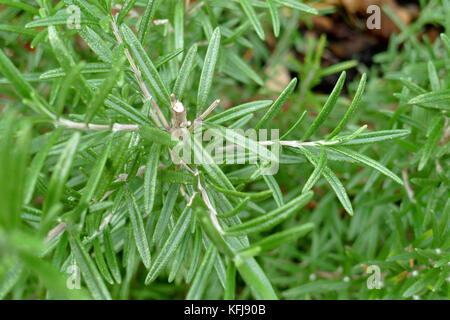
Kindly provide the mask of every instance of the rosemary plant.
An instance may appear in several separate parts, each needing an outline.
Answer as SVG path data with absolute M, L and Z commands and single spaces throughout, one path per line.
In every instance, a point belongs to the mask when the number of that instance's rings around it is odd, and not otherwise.
M 375 57 L 382 70 L 366 70 L 348 87 L 349 99 L 341 94 L 346 84 L 346 70 L 358 65 L 354 60 L 322 69 L 320 62 L 326 43 L 326 37 L 308 43 L 295 28 L 299 20 L 330 13 L 295 0 L 238 1 L 112 0 L 0 1 L 0 72 L 5 77 L 0 80 L 0 298 L 19 299 L 184 299 L 372 298 L 448 297 L 449 221 L 448 181 L 449 39 L 445 34 L 433 44 L 413 37 L 431 21 L 450 27 L 435 7 L 450 9 L 439 1 L 423 4 L 424 16 L 410 26 L 400 25 L 401 33 L 392 37 L 388 50 Z M 277 67 L 285 65 L 299 75 L 277 92 L 267 85 Z M 383 287 L 373 291 L 366 287 L 366 268 L 378 265 L 384 278 Z M 314 93 L 312 87 L 328 74 L 341 74 L 327 97 Z M 243 162 L 216 161 L 217 151 L 242 150 Z M 303 65 L 289 55 L 289 47 L 299 44 L 308 51 Z M 275 50 L 270 52 L 265 41 L 269 35 L 277 37 Z M 187 148 L 193 153 L 183 158 L 178 152 Z M 382 106 L 397 102 L 395 111 Z M 268 132 L 279 132 L 279 137 L 263 135 Z M 386 11 L 400 24 L 394 12 Z

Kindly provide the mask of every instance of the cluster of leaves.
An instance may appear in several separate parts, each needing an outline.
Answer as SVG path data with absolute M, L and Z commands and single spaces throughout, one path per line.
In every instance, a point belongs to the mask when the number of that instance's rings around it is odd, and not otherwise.
M 406 26 L 389 8 L 382 8 L 397 25 L 402 32 L 391 36 L 387 50 L 375 56 L 376 65 L 372 67 L 359 112 L 354 119 L 376 129 L 408 129 L 411 133 L 407 138 L 362 149 L 374 158 L 380 159 L 380 163 L 394 167 L 404 182 L 404 187 L 379 178 L 381 173 L 367 169 L 361 170 L 342 163 L 334 162 L 333 168 L 345 174 L 348 180 L 345 186 L 355 209 L 354 217 L 347 221 L 339 213 L 333 198 L 329 193 L 317 202 L 313 215 L 304 218 L 317 226 L 311 234 L 312 244 L 303 243 L 304 253 L 297 253 L 297 245 L 286 245 L 278 255 L 263 257 L 267 272 L 278 276 L 271 277 L 273 284 L 287 288 L 283 293 L 284 298 L 373 299 L 448 299 L 450 295 L 449 217 L 450 211 L 449 190 L 449 142 L 448 116 L 449 100 L 449 61 L 450 55 L 448 37 L 450 8 L 447 1 L 422 1 L 420 19 Z M 366 285 L 367 277 L 366 268 L 373 265 L 380 267 L 384 286 L 379 290 L 368 290 Z M 433 41 L 422 34 L 431 25 L 446 31 Z M 339 102 L 335 110 L 345 112 L 346 104 Z M 316 105 L 316 99 L 312 95 L 305 103 Z M 289 59 L 292 72 L 301 72 Z M 303 269 L 299 270 L 297 261 L 303 261 Z M 320 180 L 315 189 L 321 188 Z M 320 77 L 320 69 L 315 74 Z
M 0 298 L 48 298 L 143 299 L 147 298 L 232 299 L 409 297 L 420 293 L 439 298 L 448 295 L 448 218 L 449 210 L 446 166 L 448 130 L 448 53 L 449 39 L 444 34 L 440 43 L 419 42 L 414 36 L 430 22 L 448 26 L 440 1 L 431 1 L 418 21 L 392 38 L 389 50 L 377 57 L 385 77 L 378 77 L 375 69 L 361 76 L 350 101 L 340 97 L 346 78 L 345 70 L 356 65 L 354 60 L 323 69 L 320 64 L 327 38 L 306 40 L 297 32 L 298 21 L 330 10 L 318 11 L 296 0 L 183 1 L 141 0 L 112 1 L 68 0 L 57 2 L 37 0 L 31 4 L 15 0 L 5 0 L 6 8 L 0 12 L 0 43 L 1 100 L 4 105 L 0 121 L 0 175 L 3 181 L 0 194 Z M 186 106 L 188 120 L 204 119 L 204 126 L 222 134 L 226 128 L 281 128 L 282 154 L 277 160 L 266 149 L 258 155 L 280 162 L 280 172 L 274 176 L 261 174 L 266 162 L 240 165 L 194 164 L 174 165 L 170 151 L 181 142 L 171 135 L 173 127 L 171 93 Z M 300 74 L 301 84 L 294 78 L 274 100 L 257 100 L 274 94 L 264 83 L 272 76 L 261 68 L 268 63 L 273 71 L 281 64 Z M 383 290 L 368 291 L 362 265 L 378 264 L 386 276 Z M 315 95 L 313 88 L 323 76 L 342 72 L 330 96 Z M 234 142 L 252 153 L 261 151 L 260 143 L 235 133 Z M 74 23 L 70 5 L 81 9 L 80 29 L 67 27 L 68 20 Z M 208 118 L 206 113 L 217 98 L 232 102 L 233 107 L 225 110 L 219 105 Z M 281 37 L 273 53 L 264 42 L 267 31 Z M 298 62 L 288 53 L 291 47 L 305 48 L 305 62 Z M 82 289 L 71 290 L 67 280 L 76 280 L 77 270 L 81 271 Z M 379 107 L 394 100 L 400 106 L 393 112 Z M 316 117 L 307 118 L 306 106 L 318 110 Z M 249 50 L 253 55 L 250 64 L 241 57 Z M 204 146 L 193 138 L 195 145 L 205 158 Z M 280 19 L 281 7 L 290 11 L 286 19 Z M 282 109 L 290 99 L 291 106 L 284 116 Z M 369 125 L 381 130 L 365 132 Z M 368 125 L 356 126 L 357 120 Z

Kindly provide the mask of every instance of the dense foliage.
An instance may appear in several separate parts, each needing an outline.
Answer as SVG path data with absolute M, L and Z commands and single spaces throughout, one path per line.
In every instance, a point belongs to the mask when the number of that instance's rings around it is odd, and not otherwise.
M 445 0 L 421 1 L 421 17 L 407 26 L 388 8 L 382 8 L 401 30 L 390 37 L 387 50 L 375 56 L 372 68 L 353 60 L 323 67 L 321 61 L 327 42 L 326 37 L 307 37 L 297 28 L 300 20 L 308 27 L 311 16 L 332 14 L 331 7 L 293 0 L 221 0 L 203 1 L 155 0 L 94 0 L 34 1 L 0 0 L 0 95 L 0 298 L 13 299 L 278 299 L 446 299 L 450 297 L 449 173 L 450 47 L 450 3 Z M 173 162 L 173 149 L 189 140 L 204 158 L 208 144 L 197 141 L 192 131 L 212 129 L 220 138 L 229 139 L 226 129 L 279 129 L 281 154 L 276 160 L 268 145 L 234 131 L 233 142 L 259 158 L 256 163 L 230 164 Z M 335 86 L 326 96 L 313 90 L 324 77 L 337 74 Z M 430 24 L 442 28 L 442 35 L 434 41 L 420 35 Z M 381 288 L 371 288 L 367 281 L 374 266 L 381 270 Z M 277 90 L 279 68 L 286 69 L 292 78 Z M 280 165 L 275 175 L 264 175 L 269 160 Z M 346 81 L 348 68 L 360 72 L 354 81 Z M 176 130 L 188 131 L 189 139 L 179 140 Z M 81 278 L 81 289 L 73 288 Z M 292 51 L 301 52 L 301 61 Z

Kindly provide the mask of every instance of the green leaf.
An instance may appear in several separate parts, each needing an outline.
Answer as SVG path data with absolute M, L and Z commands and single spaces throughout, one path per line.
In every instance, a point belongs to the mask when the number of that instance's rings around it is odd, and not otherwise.
M 38 33 L 37 31 L 33 30 L 25 29 L 21 26 L 17 26 L 4 24 L 0 24 L 0 30 L 1 32 L 16 33 L 21 34 L 26 36 L 35 37 Z
M 262 161 L 268 161 L 274 163 L 278 163 L 279 160 L 274 153 L 272 153 L 269 149 L 262 145 L 258 142 L 241 134 L 235 130 L 231 130 L 214 124 L 208 123 L 203 124 L 218 135 L 222 136 L 225 140 L 232 144 L 235 144 L 240 147 L 250 151 L 251 155 L 258 156 L 258 159 Z
M 408 104 L 420 105 L 425 104 L 432 104 L 434 108 L 446 110 L 450 110 L 450 89 L 441 90 L 425 93 L 415 97 L 408 101 Z
M 178 49 L 183 49 L 184 47 L 184 3 L 181 1 L 179 1 L 175 3 L 174 14 L 174 30 L 175 48 Z M 180 55 L 180 61 L 182 57 Z
M 30 98 L 30 93 L 34 91 L 34 89 L 29 83 L 25 81 L 23 77 L 19 71 L 5 54 L 2 49 L 0 52 L 0 70 L 4 75 L 14 86 L 17 92 L 23 97 Z
M 256 125 L 254 130 L 257 130 L 262 127 L 266 127 L 268 124 L 270 122 L 279 114 L 282 108 L 286 103 L 290 95 L 291 95 L 295 88 L 297 83 L 297 78 L 293 78 L 283 91 L 267 112 L 264 115 Z
M 9 7 L 17 8 L 30 13 L 34 15 L 38 15 L 39 13 L 39 9 L 31 5 L 15 0 L 0 0 L 0 4 L 3 5 L 5 5 Z
M 148 126 L 151 124 L 148 119 L 143 114 L 127 103 L 121 99 L 115 96 L 110 94 L 104 102 L 105 106 L 113 110 L 124 117 L 128 119 L 132 122 L 144 126 Z
M 319 12 L 315 9 L 311 7 L 296 0 L 273 0 L 277 3 L 281 5 L 304 12 L 315 15 L 319 14 L 317 13 Z
M 364 73 L 359 84 L 357 91 L 350 106 L 345 114 L 343 118 L 338 125 L 330 134 L 325 140 L 329 140 L 338 134 L 345 126 L 358 107 L 359 107 L 362 95 L 364 91 L 366 85 L 367 77 L 365 73 Z
M 236 41 L 239 41 L 240 37 L 244 34 L 251 25 L 251 23 L 249 20 L 245 20 L 245 21 L 235 28 L 234 30 L 227 38 L 223 43 L 225 45 L 233 43 Z
M 323 170 L 322 174 L 327 181 L 330 185 L 341 203 L 346 211 L 352 216 L 353 214 L 353 210 L 352 205 L 346 192 L 344 187 L 337 176 L 333 172 L 332 170 L 327 167 L 326 166 Z M 300 148 L 302 152 L 308 160 L 310 162 L 317 168 L 319 160 L 320 159 L 311 152 L 305 148 Z
M 14 263 L 14 264 L 6 273 L 3 278 L 3 279 L 0 284 L 0 298 L 2 301 L 5 297 L 11 290 L 20 279 L 24 271 L 23 264 L 21 261 Z
M 180 101 L 183 97 L 184 91 L 190 75 L 195 65 L 195 59 L 197 55 L 197 48 L 198 48 L 197 44 L 193 44 L 188 51 L 185 57 L 182 65 L 179 71 L 173 88 L 173 92 L 176 98 Z
M 126 0 L 121 9 L 118 15 L 117 22 L 117 24 L 121 24 L 128 14 L 133 8 L 134 7 L 137 0 Z
M 271 175 L 263 175 L 263 178 L 265 182 L 270 189 L 272 193 L 276 203 L 278 207 L 281 207 L 284 203 L 283 196 L 280 188 L 275 178 Z
M 197 99 L 197 110 L 201 112 L 205 109 L 212 84 L 214 73 L 215 68 L 219 53 L 221 36 L 220 28 L 218 26 L 214 31 L 210 39 L 205 58 L 200 78 Z
M 146 140 L 147 140 L 153 143 L 155 143 L 167 146 L 171 148 L 175 147 L 180 141 L 167 132 L 159 129 L 154 128 L 147 126 L 140 126 L 139 129 L 139 133 L 145 141 Z
M 93 0 L 85 0 L 88 2 L 92 5 L 93 5 L 97 8 L 102 12 L 106 14 L 111 11 L 111 4 L 112 0 L 99 0 L 101 1 Z
M 277 38 L 279 34 L 280 30 L 280 19 L 278 14 L 278 10 L 274 3 L 274 0 L 266 0 L 267 5 L 269 9 L 272 21 L 274 36 Z
M 255 248 L 257 252 L 269 251 L 277 248 L 281 245 L 285 243 L 294 241 L 301 237 L 303 237 L 314 229 L 314 223 L 307 223 L 302 225 L 285 230 L 271 235 L 261 240 L 254 243 L 249 247 L 242 250 L 239 254 L 245 256 L 247 252 L 252 252 Z
M 221 235 L 213 224 L 209 215 L 205 209 L 205 205 L 202 203 L 198 204 L 199 200 L 195 199 L 193 204 L 197 204 L 195 212 L 201 223 L 204 231 L 219 250 L 230 257 L 234 259 L 235 265 L 241 276 L 250 288 L 253 294 L 256 299 L 277 299 L 277 297 L 268 278 L 256 261 L 252 258 L 241 259 L 240 257 L 235 255 L 235 251 L 242 248 L 242 244 L 235 238 L 227 238 L 227 242 Z
M 155 243 L 159 241 L 162 237 L 166 230 L 168 226 L 170 217 L 173 215 L 175 205 L 179 192 L 180 186 L 177 184 L 172 184 L 170 187 L 166 197 L 157 222 L 154 233 L 152 238 Z
M 5 227 L 5 231 L 10 232 L 21 225 L 20 218 L 23 204 L 27 170 L 26 169 L 29 162 L 29 156 L 28 152 L 31 146 L 31 134 L 32 130 L 30 121 L 26 120 L 20 120 L 12 109 L 3 112 L 0 118 L 0 180 L 2 184 L 0 195 L 0 232 L 2 231 L 1 227 Z
M 187 294 L 186 300 L 200 300 L 206 288 L 208 282 L 208 278 L 212 270 L 212 268 L 217 257 L 217 250 L 211 242 L 203 258 L 202 262 L 196 272 L 195 276 Z
M 186 265 L 186 258 L 188 251 L 189 253 L 189 248 L 188 246 L 190 242 L 191 237 L 191 233 L 185 233 L 181 243 L 177 249 L 176 249 L 174 254 L 175 258 L 173 260 L 169 275 L 168 280 L 169 283 L 174 282 L 173 281 L 180 272 L 181 267 L 183 266 L 183 262 L 185 262 L 184 265 Z
M 165 170 L 159 172 L 158 175 L 163 182 L 168 182 L 172 184 L 181 184 L 192 185 L 196 184 L 197 180 L 195 176 L 191 173 L 189 172 L 177 171 Z
M 349 146 L 360 145 L 364 145 L 377 142 L 388 141 L 394 139 L 402 138 L 407 136 L 410 134 L 410 130 L 399 129 L 401 130 L 384 130 L 372 132 L 361 133 L 355 138 L 345 142 L 341 145 Z M 344 138 L 345 140 L 346 136 L 340 136 L 339 138 Z
M 68 75 L 72 69 L 76 67 L 76 63 L 71 53 L 65 45 L 60 36 L 57 30 L 53 25 L 48 28 L 48 38 L 52 48 L 54 54 L 60 65 Z M 89 102 L 92 96 L 92 91 L 85 78 L 80 74 L 75 82 L 76 86 L 83 100 L 87 103 Z
M 116 283 L 120 284 L 122 281 L 121 273 L 114 248 L 112 240 L 111 232 L 110 228 L 106 228 L 103 233 L 103 242 L 105 253 L 106 260 L 110 271 Z
M 186 283 L 191 283 L 196 271 L 198 267 L 198 264 L 200 260 L 200 256 L 202 245 L 202 235 L 199 231 L 199 229 L 193 229 L 192 233 L 194 233 L 193 243 L 191 247 L 193 248 L 191 253 L 190 256 L 190 262 L 188 266 L 188 270 L 185 277 L 186 279 Z
M 367 125 L 364 125 L 356 130 L 352 133 L 348 135 L 343 136 L 334 138 L 329 141 L 321 142 L 318 144 L 325 146 L 340 145 L 345 143 L 346 142 L 351 141 L 355 139 L 367 129 Z
M 231 190 L 235 190 L 233 185 L 218 165 L 214 161 L 208 152 L 204 150 L 201 143 L 194 137 L 193 141 L 194 143 L 194 151 L 195 163 L 199 163 L 209 177 L 213 182 L 217 186 Z
M 78 218 L 84 210 L 86 210 L 95 193 L 100 182 L 105 165 L 107 160 L 109 156 L 113 140 L 110 136 L 109 140 L 103 149 L 102 148 L 101 154 L 95 164 L 91 172 L 88 180 L 84 189 L 83 189 L 81 198 L 77 207 L 75 208 L 74 213 L 75 218 Z
M 41 147 L 40 149 L 33 159 L 28 170 L 26 183 L 25 188 L 24 203 L 27 204 L 31 201 L 36 184 L 40 173 L 44 165 L 45 159 L 46 159 L 51 148 L 55 144 L 59 137 L 61 133 L 62 129 L 59 129 L 50 134 L 50 136 Z
M 344 71 L 339 78 L 333 90 L 319 114 L 305 133 L 302 139 L 302 141 L 306 140 L 318 130 L 321 125 L 322 125 L 333 109 L 336 103 L 345 82 L 346 76 L 346 72 Z
M 28 252 L 21 252 L 20 257 L 26 270 L 31 270 L 38 278 L 43 287 L 47 289 L 48 298 L 59 300 L 78 300 L 82 299 L 85 300 L 90 298 L 88 293 L 85 289 L 73 290 L 68 289 L 67 284 L 67 278 L 65 277 L 48 262 Z
M 308 203 L 311 199 L 313 195 L 313 191 L 309 191 L 309 192 L 302 194 L 284 205 L 264 215 L 252 219 L 240 224 L 230 227 L 225 231 L 226 235 L 231 236 L 238 236 L 267 230 L 287 219 Z
M 328 291 L 333 291 L 338 292 L 347 289 L 352 283 L 342 281 L 341 279 L 336 280 L 332 279 L 327 279 L 325 280 L 318 280 L 311 282 L 306 283 L 296 287 L 291 288 L 287 290 L 282 293 L 283 297 L 290 299 L 302 299 L 306 295 L 317 293 L 324 293 Z
M 82 74 L 101 73 L 106 73 L 110 71 L 111 67 L 110 63 L 87 63 L 81 62 L 77 65 L 83 65 L 83 69 L 81 71 Z M 67 75 L 64 69 L 62 68 L 55 68 L 57 69 L 52 69 L 45 72 L 40 75 L 39 79 L 42 80 L 51 80 L 66 77 Z
M 104 101 L 108 96 L 115 84 L 118 79 L 121 72 L 126 59 L 123 53 L 123 47 L 119 47 L 114 50 L 112 61 L 112 68 L 100 86 L 90 102 L 87 107 L 86 123 L 89 123 L 96 113 L 101 106 L 103 105 Z
M 414 295 L 419 292 L 432 282 L 433 280 L 439 276 L 440 270 L 438 270 L 434 269 L 429 271 L 423 276 L 419 279 L 415 281 L 404 291 L 403 296 L 404 298 L 410 297 Z
M 133 230 L 133 234 L 137 249 L 142 260 L 146 268 L 150 268 L 151 261 L 149 245 L 144 226 L 144 224 L 141 213 L 132 192 L 128 189 L 126 193 L 126 197 L 128 208 L 128 212 L 130 220 Z
M 206 121 L 218 124 L 222 124 L 234 120 L 241 118 L 247 115 L 252 114 L 266 108 L 272 104 L 273 100 L 262 100 L 258 101 L 254 101 L 246 103 L 233 107 L 211 117 Z
M 72 252 L 80 269 L 84 279 L 93 298 L 99 300 L 111 300 L 111 296 L 97 268 L 86 250 L 82 244 L 77 237 L 71 234 L 69 237 L 70 247 L 71 245 Z
M 157 181 L 158 167 L 159 159 L 161 148 L 161 146 L 157 144 L 153 144 L 150 150 L 149 157 L 146 167 L 144 178 L 144 205 L 146 214 L 150 214 L 152 212 L 155 199 Z
M 149 0 L 146 5 L 145 10 L 140 22 L 138 29 L 138 38 L 141 44 L 143 45 L 147 42 L 147 38 L 152 24 L 155 13 L 157 9 L 161 2 L 161 0 Z
M 258 18 L 254 9 L 249 0 L 239 0 L 239 2 L 243 10 L 250 21 L 258 36 L 261 40 L 265 40 L 265 34 L 262 26 Z
M 91 3 L 87 2 L 84 0 L 72 0 L 73 4 L 74 4 L 79 7 L 81 11 L 89 17 L 93 19 L 102 20 L 100 19 L 104 18 L 103 14 L 99 11 L 97 6 L 93 6 Z
M 245 198 L 254 198 L 252 199 L 265 198 L 273 193 L 271 190 L 267 190 L 259 192 L 252 193 L 248 192 L 243 192 L 234 190 L 230 190 L 216 186 L 212 184 L 208 184 L 208 186 L 215 190 L 225 194 L 227 194 L 238 197 Z
M 94 256 L 97 263 L 98 268 L 100 272 L 103 277 L 108 283 L 112 284 L 115 282 L 114 281 L 110 273 L 104 257 L 102 251 L 100 242 L 99 237 L 95 237 L 92 242 L 93 244 L 94 252 Z
M 253 117 L 253 114 L 249 114 L 235 121 L 228 126 L 228 128 L 233 129 L 241 129 L 251 121 Z
M 450 52 L 450 39 L 446 34 L 442 33 L 441 34 L 440 36 L 442 41 L 446 47 L 448 52 Z
M 236 259 L 235 264 L 241 276 L 250 288 L 255 298 L 259 300 L 277 300 L 278 298 L 266 274 L 258 264 L 253 258 L 249 258 L 245 259 Z
M 346 70 L 354 68 L 358 65 L 359 61 L 357 60 L 348 60 L 350 61 L 346 61 L 330 65 L 330 66 L 322 68 L 318 73 L 318 77 L 322 78 L 325 77 L 339 73 Z
M 236 268 L 232 260 L 230 259 L 227 264 L 226 283 L 226 285 L 224 289 L 224 300 L 234 300 L 235 298 L 236 282 Z
M 246 62 L 235 53 L 230 50 L 226 50 L 228 51 L 224 51 L 226 57 L 231 65 L 239 70 L 249 78 L 259 85 L 263 87 L 264 83 L 262 79 Z
M 435 66 L 432 61 L 429 61 L 428 64 L 428 74 L 432 90 L 435 91 L 439 91 L 441 88 L 441 86 L 438 74 Z
M 52 27 L 63 25 L 67 25 L 68 20 L 72 15 L 64 13 L 65 14 L 59 14 L 54 16 L 42 18 L 37 19 L 26 24 L 25 28 L 29 29 L 33 28 Z M 79 21 L 80 25 L 90 25 L 94 26 L 99 24 L 98 20 L 82 15 Z
M 180 56 L 181 58 L 182 56 L 183 55 L 179 55 L 184 52 L 184 48 L 180 48 L 172 51 L 164 55 L 160 56 L 155 60 L 154 64 L 155 68 L 159 68 L 176 57 Z
M 392 179 L 399 184 L 403 186 L 403 181 L 396 175 L 391 171 L 382 165 L 378 162 L 362 154 L 356 152 L 352 150 L 341 147 L 329 147 L 333 150 L 367 166 L 371 167 L 377 170 L 381 173 Z
M 305 110 L 293 126 L 285 133 L 284 133 L 282 137 L 280 137 L 280 140 L 282 140 L 284 139 L 297 129 L 297 128 L 301 123 L 305 117 L 307 113 L 307 111 Z
M 153 281 L 154 281 L 175 251 L 178 247 L 187 231 L 191 223 L 191 215 L 192 211 L 190 207 L 186 207 L 183 211 L 176 223 L 172 231 L 162 247 L 161 251 L 159 252 L 152 265 L 146 278 L 145 283 L 147 285 Z
M 427 91 L 423 88 L 413 82 L 408 78 L 401 78 L 400 80 L 402 84 L 406 87 L 413 93 L 417 95 L 420 95 L 426 93 Z
M 37 112 L 52 119 L 55 117 L 47 105 L 34 89 L 24 78 L 19 71 L 0 48 L 0 70 L 9 81 L 11 82 L 15 89 L 22 98 L 32 99 L 33 97 L 38 100 L 41 104 L 33 108 Z M 45 108 L 39 106 L 47 106 Z
M 72 164 L 78 144 L 80 140 L 80 133 L 75 132 L 67 142 L 65 147 L 60 156 L 54 168 L 52 176 L 49 183 L 48 189 L 45 200 L 43 206 L 43 211 L 45 215 L 54 204 L 58 203 L 64 191 L 65 184 L 69 176 L 71 170 Z
M 113 57 L 113 53 L 110 48 L 98 34 L 93 30 L 87 26 L 83 26 L 79 33 L 82 38 L 94 52 L 98 55 L 100 59 L 111 65 Z
M 170 104 L 169 94 L 167 89 L 158 72 L 141 44 L 132 31 L 129 27 L 123 24 L 121 27 L 121 31 L 123 35 L 124 40 L 131 52 L 140 71 L 141 72 L 145 82 L 149 85 L 152 91 L 158 100 L 158 102 L 169 108 Z
M 302 190 L 302 194 L 308 191 L 315 185 L 322 175 L 323 172 L 326 166 L 327 161 L 327 157 L 326 152 L 324 147 L 322 147 L 321 150 L 321 155 L 317 165 L 314 170 L 310 177 L 309 177 Z
M 444 117 L 438 116 L 432 123 L 430 127 L 430 133 L 423 149 L 418 168 L 420 172 L 424 167 L 425 167 L 441 138 L 443 129 L 445 124 Z
M 220 218 L 227 218 L 232 217 L 242 212 L 242 211 L 247 205 L 250 199 L 250 197 L 247 197 L 243 199 L 238 205 L 228 212 L 221 214 L 216 215 Z
M 59 118 L 60 117 L 64 110 L 64 108 L 67 96 L 74 82 L 79 76 L 82 71 L 83 67 L 84 69 L 85 64 L 84 62 L 80 62 L 75 66 L 67 76 L 62 81 L 60 89 L 58 93 L 58 97 L 56 98 L 55 107 L 56 114 Z

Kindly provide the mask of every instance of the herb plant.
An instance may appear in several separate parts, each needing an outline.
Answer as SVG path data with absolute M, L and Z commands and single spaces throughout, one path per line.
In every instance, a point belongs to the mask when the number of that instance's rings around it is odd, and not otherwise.
M 349 82 L 347 99 L 342 93 L 346 83 L 346 70 L 357 66 L 357 61 L 347 61 L 325 68 L 320 65 L 327 37 L 311 40 L 298 33 L 297 22 L 330 12 L 295 0 L 237 1 L 86 0 L 32 1 L 5 0 L 0 15 L 0 103 L 0 298 L 14 299 L 198 299 L 411 298 L 449 298 L 449 250 L 448 137 L 450 38 L 444 33 L 433 43 L 415 36 L 431 22 L 449 30 L 450 5 L 445 1 L 423 1 L 421 18 L 406 27 L 389 8 L 384 10 L 402 31 L 391 37 L 388 49 L 375 57 L 378 66 L 368 70 L 362 65 L 357 81 Z M 257 156 L 258 162 L 238 164 L 174 161 L 174 149 L 191 141 L 195 156 L 208 159 L 210 144 L 198 141 L 193 133 L 208 130 Z M 267 84 L 280 64 L 298 75 L 276 93 Z M 280 138 L 274 141 L 249 138 L 235 129 L 280 129 Z M 340 75 L 332 91 L 325 96 L 314 92 L 314 86 L 330 73 Z M 383 282 L 378 291 L 366 287 L 368 267 L 375 265 L 381 269 Z M 295 45 L 305 52 L 304 62 L 297 61 L 289 51 Z M 277 174 L 264 174 L 269 160 L 280 165 Z M 265 44 L 269 34 L 277 39 L 273 51 Z M 278 157 L 271 152 L 275 144 L 281 149 Z

